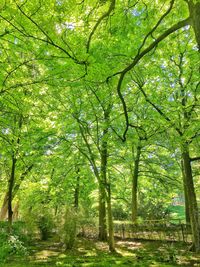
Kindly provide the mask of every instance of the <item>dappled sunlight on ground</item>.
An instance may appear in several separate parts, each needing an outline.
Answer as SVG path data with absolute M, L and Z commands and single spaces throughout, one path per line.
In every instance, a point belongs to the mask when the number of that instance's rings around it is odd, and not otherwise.
M 53 251 L 49 249 L 47 250 L 42 250 L 35 253 L 34 255 L 29 257 L 30 261 L 37 261 L 35 262 L 44 261 L 48 261 L 50 257 L 58 257 L 60 253 L 60 252 Z
M 138 249 L 143 247 L 142 243 L 138 242 L 130 241 L 120 240 L 122 241 L 117 241 L 116 244 L 117 252 L 123 257 L 131 257 L 136 258 L 136 253 L 135 255 L 134 251 L 138 250 Z
M 187 248 L 185 244 L 170 242 L 147 241 L 130 239 L 116 240 L 116 253 L 111 253 L 109 252 L 107 243 L 101 242 L 94 239 L 86 239 L 82 238 L 77 240 L 75 248 L 71 250 L 65 250 L 62 244 L 51 241 L 39 242 L 32 247 L 29 258 L 24 260 L 24 264 L 20 258 L 18 263 L 16 258 L 13 265 L 12 261 L 8 264 L 7 264 L 2 267 L 42 267 L 46 266 L 51 267 L 55 266 L 66 267 L 121 267 L 131 266 L 146 267 L 170 267 L 177 266 L 200 266 L 200 255 L 195 254 L 187 251 Z
M 115 245 L 122 247 L 127 248 L 125 249 L 136 250 L 140 248 L 143 247 L 143 244 L 139 242 L 127 241 L 119 241 L 115 243 L 117 244 Z
M 98 250 L 107 252 L 109 249 L 108 248 L 108 244 L 105 242 L 99 242 L 99 241 L 95 243 L 95 248 Z

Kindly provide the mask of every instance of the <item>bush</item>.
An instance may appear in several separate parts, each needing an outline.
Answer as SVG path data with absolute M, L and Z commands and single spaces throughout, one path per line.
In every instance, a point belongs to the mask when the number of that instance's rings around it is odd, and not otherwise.
M 34 239 L 39 237 L 42 240 L 46 240 L 50 237 L 51 237 L 53 226 L 54 228 L 54 222 L 52 212 L 52 210 L 46 208 L 48 207 L 41 205 L 37 206 L 36 204 L 33 209 L 28 208 L 23 210 L 22 217 L 25 222 L 26 228 L 26 232 L 27 234 L 29 239 Z
M 39 215 L 37 223 L 40 233 L 42 241 L 43 240 L 47 240 L 51 235 L 53 227 L 53 222 L 51 216 L 48 215 L 48 214 L 44 214 L 46 215 L 40 216 Z
M 138 216 L 145 220 L 158 220 L 165 219 L 169 217 L 168 207 L 169 203 L 165 201 L 164 202 L 162 198 L 160 199 L 156 199 L 154 196 L 147 198 L 146 199 L 144 194 L 140 194 L 140 199 L 138 207 Z
M 5 231 L 2 231 L 0 234 L 0 262 L 5 262 L 9 257 L 13 255 L 17 255 L 24 256 L 28 254 L 27 248 L 26 248 L 24 244 L 17 235 L 14 234 L 9 236 Z
M 9 247 L 10 247 L 11 251 L 10 253 L 13 255 L 13 254 L 17 255 L 24 256 L 28 254 L 27 252 L 27 248 L 25 247 L 23 242 L 19 239 L 19 237 L 15 235 L 11 235 L 11 237 L 10 235 L 7 242 Z
M 113 205 L 112 212 L 114 220 L 127 220 L 129 215 L 127 211 L 125 211 L 125 208 L 121 205 L 115 205 L 117 204 Z
M 8 235 L 4 231 L 3 229 L 3 232 L 1 228 L 0 239 L 0 262 L 4 261 L 8 256 L 10 252 L 10 245 L 9 247 L 7 240 L 8 242 Z
M 78 221 L 78 216 L 77 211 L 73 208 L 68 208 L 66 211 L 65 215 L 65 219 L 62 231 L 62 238 L 65 245 L 66 249 L 72 249 L 74 246 L 76 240 L 77 232 L 77 228 L 78 224 L 77 219 Z

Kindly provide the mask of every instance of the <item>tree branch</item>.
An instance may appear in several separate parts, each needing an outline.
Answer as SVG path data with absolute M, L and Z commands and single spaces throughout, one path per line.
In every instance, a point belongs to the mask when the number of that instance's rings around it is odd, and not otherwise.
M 126 74 L 136 66 L 141 59 L 153 49 L 162 41 L 171 34 L 181 28 L 189 24 L 190 24 L 190 17 L 180 22 L 179 22 L 168 29 L 162 34 L 145 49 L 140 53 L 136 55 L 134 59 L 131 64 L 128 65 L 125 69 L 117 73 L 120 73 L 119 82 L 118 80 L 117 88 L 117 92 L 120 99 L 122 103 L 126 123 L 126 127 L 124 131 L 123 138 L 124 142 L 126 140 L 126 136 L 129 126 L 130 126 L 129 123 L 128 113 L 126 103 L 122 94 L 121 91 L 122 84 Z M 159 111 L 160 114 L 163 114 L 162 117 L 164 114 L 161 112 L 163 111 Z M 166 120 L 169 121 L 169 119 L 165 117 Z
M 161 17 L 156 24 L 149 32 L 145 37 L 143 40 L 143 41 L 140 47 L 139 46 L 138 55 L 139 55 L 141 51 L 141 50 L 144 46 L 148 37 L 152 35 L 155 30 L 156 30 L 163 20 L 170 12 L 171 11 L 174 4 L 175 0 L 171 0 L 169 8 L 167 10 Z
M 200 156 L 198 157 L 190 158 L 191 163 L 192 161 L 196 161 L 200 160 Z
M 146 101 L 147 102 L 160 114 L 163 118 L 173 126 L 180 136 L 182 136 L 183 133 L 181 131 L 178 127 L 176 127 L 174 123 L 172 123 L 171 119 L 156 105 L 149 99 L 146 93 L 142 87 L 143 86 L 138 86 L 144 97 Z
M 111 1 L 108 11 L 103 14 L 98 20 L 95 25 L 90 34 L 88 40 L 86 47 L 87 54 L 89 52 L 91 40 L 95 32 L 100 24 L 103 20 L 104 19 L 109 16 L 114 9 L 115 7 L 115 0 L 111 0 Z

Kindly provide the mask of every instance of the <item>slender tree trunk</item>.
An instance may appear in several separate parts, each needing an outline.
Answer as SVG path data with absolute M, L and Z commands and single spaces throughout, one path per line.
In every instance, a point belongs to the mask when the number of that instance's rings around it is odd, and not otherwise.
M 8 208 L 8 192 L 7 192 L 4 197 L 3 203 L 1 208 L 0 217 L 0 221 L 5 220 L 6 216 L 7 218 Z
M 108 131 L 109 119 L 109 115 L 110 109 L 109 108 L 105 111 L 104 112 L 104 121 L 106 126 L 105 127 L 103 131 L 103 134 L 101 148 L 101 178 L 102 186 L 104 190 L 105 194 L 105 198 L 107 203 L 108 226 L 109 238 L 108 240 L 109 246 L 110 251 L 115 251 L 114 236 L 113 225 L 112 212 L 111 197 L 110 182 L 108 185 L 107 178 L 107 171 L 108 151 L 108 146 L 107 139 Z
M 15 176 L 15 172 L 16 164 L 17 160 L 13 154 L 12 158 L 12 162 L 11 173 L 8 185 L 8 229 L 9 233 L 11 233 L 12 227 L 12 221 L 13 217 L 12 204 L 13 195 L 13 191 Z
M 184 183 L 184 187 L 185 201 L 185 218 L 186 224 L 190 224 L 190 220 L 189 207 L 189 202 L 187 194 L 186 195 L 187 189 L 185 188 L 186 186 Z
M 185 177 L 185 173 L 184 169 L 183 160 L 181 160 L 181 167 L 182 171 L 183 183 L 184 190 L 185 206 L 185 216 L 186 224 L 190 224 L 190 220 L 189 209 L 189 204 L 187 190 L 186 182 Z
M 182 154 L 183 165 L 184 167 L 185 178 L 186 192 L 188 200 L 189 211 L 192 234 L 193 249 L 196 253 L 200 251 L 200 231 L 198 215 L 198 209 L 195 191 L 192 174 L 192 170 L 191 165 L 189 153 L 188 144 L 184 144 Z
M 137 197 L 138 189 L 138 180 L 139 170 L 139 166 L 141 151 L 141 146 L 139 145 L 137 146 L 137 150 L 136 157 L 134 163 L 134 169 L 132 175 L 132 222 L 135 223 L 136 223 L 137 219 L 137 207 L 138 201 Z
M 106 217 L 106 197 L 105 190 L 104 186 L 100 180 L 99 185 L 99 240 L 103 241 L 107 241 L 107 234 Z
M 107 184 L 107 206 L 108 222 L 109 239 L 109 249 L 112 253 L 113 252 L 115 251 L 114 234 L 113 219 L 112 212 L 111 197 L 111 193 L 110 184 L 111 183 Z
M 18 220 L 19 216 L 19 202 L 18 200 L 13 210 L 13 220 L 16 220 L 14 221 Z
M 12 200 L 13 200 L 19 189 L 21 184 L 25 178 L 28 173 L 30 172 L 33 167 L 33 164 L 31 165 L 22 173 L 20 178 L 17 184 L 16 183 L 13 189 L 12 196 Z M 0 215 L 0 219 L 1 221 L 6 219 L 8 214 L 8 192 L 6 192 L 3 203 L 1 208 Z
M 74 194 L 74 205 L 75 209 L 78 209 L 79 205 L 79 199 L 80 183 L 80 170 L 78 166 L 76 169 L 77 178 L 76 176 L 77 181 L 76 179 L 76 184 Z
M 101 175 L 95 161 L 95 158 L 89 143 L 84 133 L 84 131 L 81 122 L 78 118 L 76 118 L 79 124 L 79 126 L 80 132 L 85 143 L 88 149 L 89 157 L 90 155 L 90 160 L 89 160 L 92 165 L 94 172 L 95 175 L 97 179 L 99 188 L 99 205 L 98 209 L 99 215 L 99 232 L 98 234 L 99 240 L 103 241 L 107 241 L 107 236 L 106 217 L 106 200 L 105 187 L 101 179 Z

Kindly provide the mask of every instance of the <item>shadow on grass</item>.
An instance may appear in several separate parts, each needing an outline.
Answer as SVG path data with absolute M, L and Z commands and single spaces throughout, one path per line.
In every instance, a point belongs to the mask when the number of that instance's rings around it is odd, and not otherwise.
M 116 240 L 116 252 L 111 254 L 108 250 L 108 247 L 106 243 L 95 240 L 82 238 L 78 240 L 75 249 L 65 251 L 61 245 L 53 241 L 40 242 L 34 246 L 32 248 L 30 256 L 26 259 L 15 258 L 6 264 L 0 265 L 0 266 L 5 267 L 57 267 L 96 267 L 133 266 L 144 267 L 181 266 L 200 266 L 200 255 L 194 254 L 187 252 L 186 254 L 186 249 L 183 244 L 171 242 L 146 241 L 129 239 L 125 240 Z

